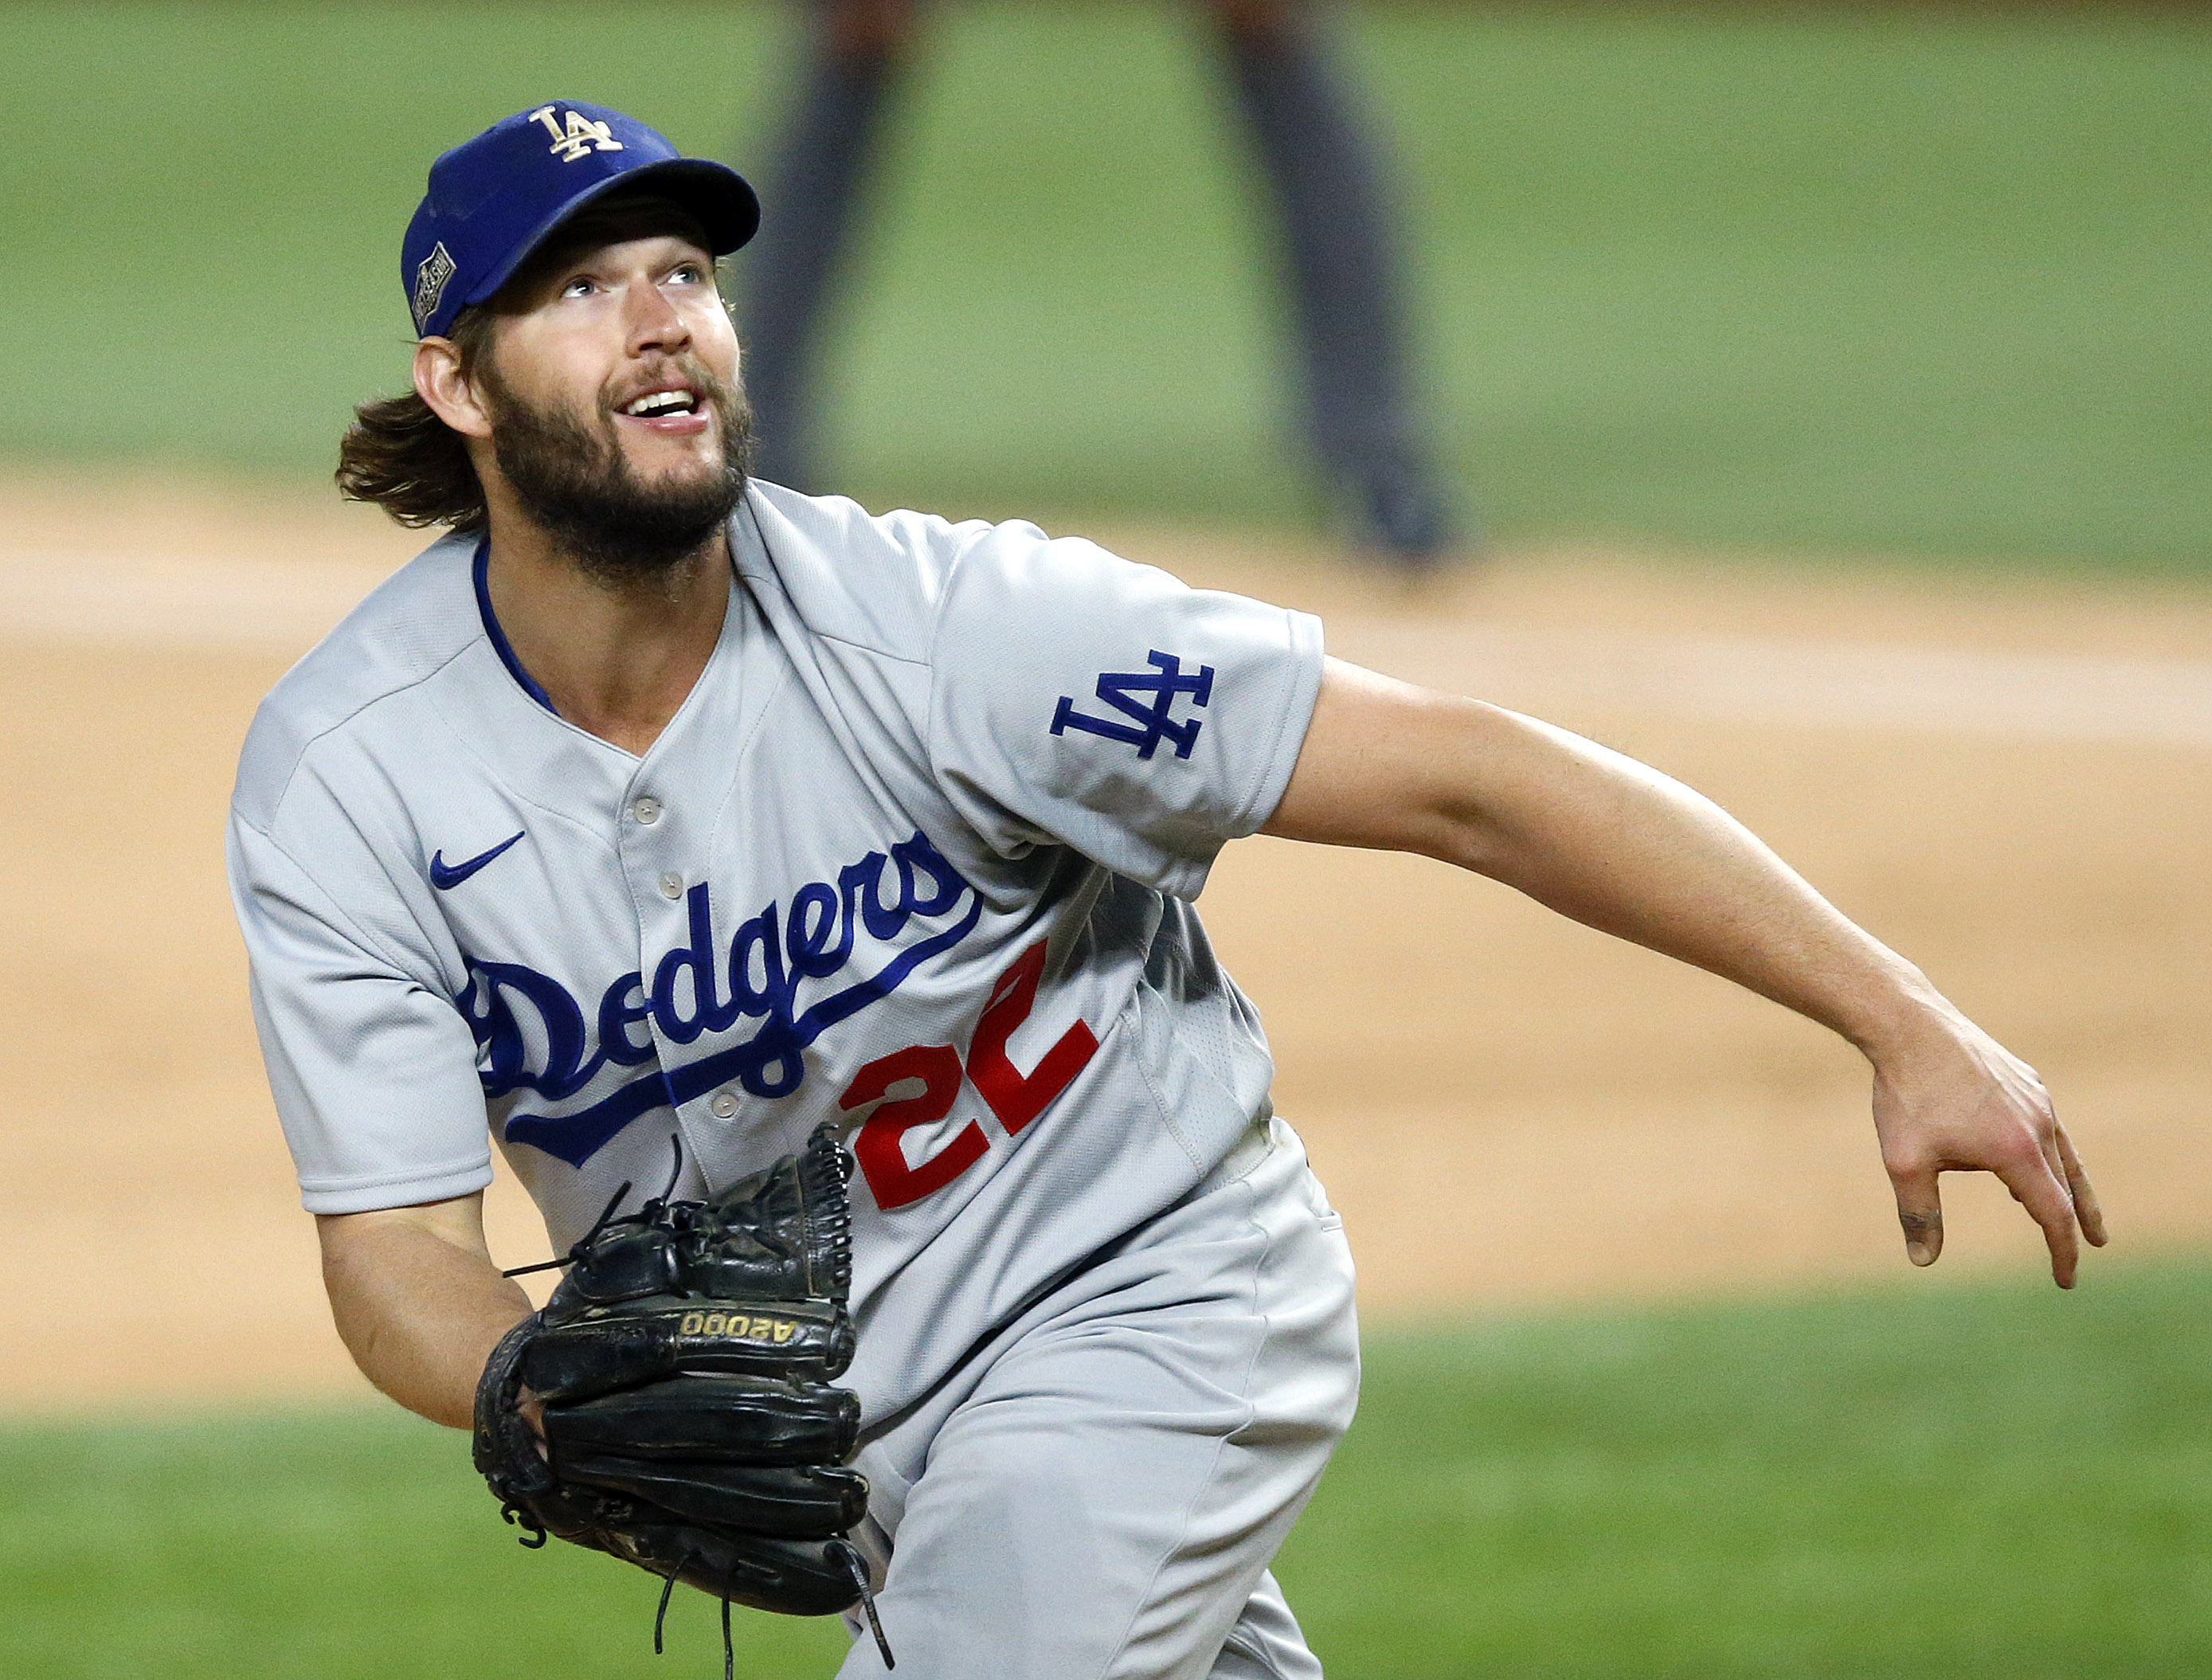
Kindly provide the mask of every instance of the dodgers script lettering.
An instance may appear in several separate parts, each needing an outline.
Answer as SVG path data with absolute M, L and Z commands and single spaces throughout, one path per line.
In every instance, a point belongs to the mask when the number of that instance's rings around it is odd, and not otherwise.
M 633 1120 L 655 1108 L 684 1103 L 733 1080 L 751 1095 L 772 1099 L 796 1093 L 807 1074 L 803 1051 L 825 1030 L 890 995 L 921 962 L 960 943 L 979 922 L 982 899 L 920 832 L 843 867 L 833 880 L 811 882 L 740 923 L 726 943 L 715 934 L 710 883 L 698 883 L 687 894 L 688 939 L 660 958 L 648 978 L 641 970 L 619 976 L 604 989 L 591 1015 L 561 982 L 526 965 L 467 957 L 469 982 L 456 1001 L 478 1045 L 480 1078 L 488 1099 L 527 1090 L 556 1105 L 579 1094 L 608 1067 L 641 1068 L 654 1061 L 662 1045 L 685 1046 L 753 1019 L 763 1023 L 748 1038 L 684 1063 L 645 1072 L 584 1109 L 565 1115 L 518 1111 L 508 1116 L 503 1135 L 580 1166 Z M 853 965 L 862 938 L 876 947 L 893 945 L 916 920 L 937 924 L 923 938 L 896 948 L 871 973 L 838 987 L 823 986 Z

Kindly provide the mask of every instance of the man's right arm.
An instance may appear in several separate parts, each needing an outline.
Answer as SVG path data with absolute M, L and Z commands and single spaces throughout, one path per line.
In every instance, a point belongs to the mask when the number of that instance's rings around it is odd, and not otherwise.
M 477 1381 L 499 1339 L 532 1310 L 520 1286 L 502 1276 L 489 1255 L 483 1231 L 482 1192 L 427 1204 L 317 1218 L 325 1282 L 338 1334 L 362 1372 L 380 1391 L 427 1419 L 459 1428 L 471 1427 Z

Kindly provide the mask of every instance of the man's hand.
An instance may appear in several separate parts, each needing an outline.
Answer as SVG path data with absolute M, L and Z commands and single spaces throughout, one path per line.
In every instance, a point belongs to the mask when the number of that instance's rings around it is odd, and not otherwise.
M 1874 1065 L 1875 1124 L 1914 1262 L 1930 1264 L 1942 1248 L 1939 1172 L 1976 1169 L 1996 1173 L 2043 1228 L 2060 1286 L 2073 1285 L 2081 1236 L 2101 1246 L 2106 1233 L 2094 1194 L 2035 1074 L 1960 1013 L 1911 965 L 1850 922 L 1753 836 L 1709 800 L 1649 767 L 1553 727 L 1481 703 L 1433 693 L 1330 659 L 1295 772 L 1264 832 L 1304 841 L 1422 853 L 1498 880 L 1579 922 L 1708 970 L 1826 1025 L 1858 1047 Z
M 1929 1004 L 1917 1027 L 1895 1048 L 1877 1045 L 1868 1051 L 1875 1062 L 1874 1117 L 1911 1260 L 1917 1266 L 1932 1265 L 1942 1251 L 1944 1231 L 1937 1175 L 1947 1171 L 1987 1171 L 1996 1175 L 2040 1227 L 2051 1254 L 2054 1280 L 2062 1288 L 2074 1287 L 2081 1237 L 2100 1247 L 2107 1241 L 2104 1220 L 2093 1187 L 2036 1072 L 1939 999 Z

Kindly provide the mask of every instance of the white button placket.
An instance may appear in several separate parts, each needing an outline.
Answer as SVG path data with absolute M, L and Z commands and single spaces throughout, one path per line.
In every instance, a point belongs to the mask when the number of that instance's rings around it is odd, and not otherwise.
M 682 862 L 682 825 L 657 794 L 634 789 L 619 810 L 620 849 L 638 907 L 640 983 L 647 997 L 651 997 L 656 968 L 664 953 L 686 938 L 684 903 L 689 884 L 682 869 L 668 866 Z M 646 1024 L 658 1048 L 662 1068 L 672 1066 L 670 1045 L 657 1019 L 649 1017 Z M 650 907 L 657 901 L 665 907 L 657 913 Z

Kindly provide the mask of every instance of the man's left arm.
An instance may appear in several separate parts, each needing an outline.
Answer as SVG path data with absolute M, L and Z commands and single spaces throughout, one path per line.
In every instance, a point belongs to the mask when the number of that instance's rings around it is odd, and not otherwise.
M 1954 1007 L 1915 967 L 1848 920 L 1744 827 L 1701 795 L 1644 765 L 1557 727 L 1481 703 L 1419 689 L 1331 659 L 1296 769 L 1264 833 L 1304 841 L 1424 854 L 1495 879 L 1582 922 L 1719 974 L 1829 1027 L 1860 1049 L 1874 1067 L 1874 1118 L 1911 1260 L 1924 1266 L 1938 1257 L 1943 1236 L 1937 1174 L 1977 1169 L 1995 1173 L 2042 1228 L 2059 1286 L 2073 1286 L 2081 1236 L 2100 1246 L 2106 1238 L 2094 1193 L 2038 1075 Z

